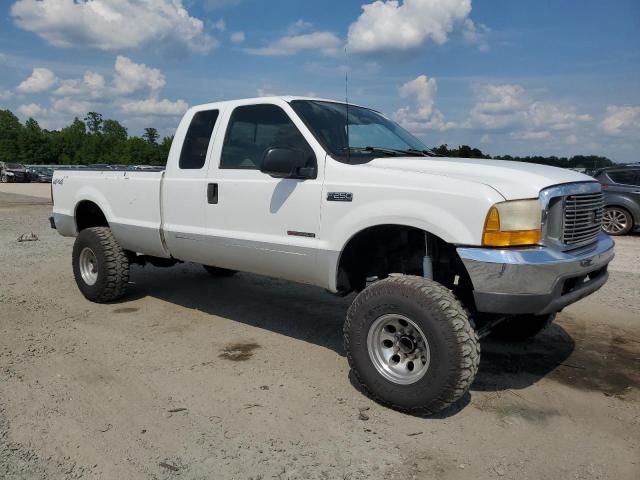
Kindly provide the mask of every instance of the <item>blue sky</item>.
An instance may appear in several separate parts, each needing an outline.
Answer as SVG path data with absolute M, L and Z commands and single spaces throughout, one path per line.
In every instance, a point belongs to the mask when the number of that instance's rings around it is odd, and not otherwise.
M 640 144 L 640 3 L 636 0 L 610 2 L 554 0 L 407 0 L 398 2 L 261 0 L 95 0 L 75 3 L 71 0 L 5 0 L 0 8 L 0 107 L 14 110 L 22 120 L 31 115 L 47 128 L 59 128 L 92 109 L 122 121 L 132 134 L 139 134 L 145 126 L 156 126 L 164 134 L 172 133 L 187 106 L 217 100 L 273 94 L 298 94 L 344 99 L 345 73 L 349 75 L 349 100 L 381 110 L 430 144 L 470 144 L 492 154 L 543 155 L 604 154 L 617 161 L 639 161 Z

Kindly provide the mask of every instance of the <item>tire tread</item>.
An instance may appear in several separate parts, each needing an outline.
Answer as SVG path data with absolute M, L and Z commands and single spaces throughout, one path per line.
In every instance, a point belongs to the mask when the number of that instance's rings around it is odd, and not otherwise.
M 81 234 L 86 232 L 97 240 L 105 260 L 104 270 L 106 274 L 102 290 L 96 296 L 86 297 L 97 303 L 107 303 L 118 299 L 124 296 L 129 279 L 129 260 L 124 250 L 115 239 L 109 227 L 91 227 L 82 231 Z M 80 285 L 83 281 L 74 268 L 74 274 L 76 282 Z
M 361 292 L 356 298 L 348 311 L 343 331 L 344 343 L 347 359 L 356 379 L 366 394 L 376 401 L 397 410 L 420 416 L 431 416 L 453 405 L 468 391 L 477 373 L 480 362 L 480 343 L 473 324 L 467 312 L 451 291 L 439 283 L 415 276 L 401 275 L 382 280 Z M 387 294 L 390 287 L 397 293 L 418 302 L 426 309 L 433 309 L 434 304 L 442 311 L 447 318 L 454 333 L 453 338 L 449 339 L 450 347 L 461 352 L 459 363 L 449 377 L 451 379 L 435 400 L 424 406 L 409 408 L 394 404 L 377 395 L 367 387 L 356 368 L 351 354 L 349 333 L 356 311 L 365 303 L 376 296 Z

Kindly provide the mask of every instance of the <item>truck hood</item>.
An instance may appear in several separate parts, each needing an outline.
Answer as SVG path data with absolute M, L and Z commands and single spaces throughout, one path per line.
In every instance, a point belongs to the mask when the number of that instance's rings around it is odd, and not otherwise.
M 507 200 L 529 198 L 537 198 L 542 189 L 555 185 L 575 182 L 596 181 L 591 177 L 571 170 L 530 163 L 500 160 L 435 157 L 385 157 L 372 160 L 367 165 L 373 168 L 387 169 L 436 175 L 484 184 L 494 188 Z

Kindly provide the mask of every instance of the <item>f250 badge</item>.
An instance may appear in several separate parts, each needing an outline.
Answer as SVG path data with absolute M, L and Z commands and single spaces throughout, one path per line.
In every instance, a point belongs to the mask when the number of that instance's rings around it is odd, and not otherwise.
M 353 200 L 353 193 L 349 192 L 328 192 L 327 197 L 327 201 L 352 202 Z
M 64 178 L 58 178 L 53 180 L 53 184 L 57 184 L 62 185 L 64 181 Z

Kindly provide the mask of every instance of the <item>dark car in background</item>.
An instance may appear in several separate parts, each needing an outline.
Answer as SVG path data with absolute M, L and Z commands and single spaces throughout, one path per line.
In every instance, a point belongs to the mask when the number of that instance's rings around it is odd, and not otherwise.
M 601 183 L 604 194 L 605 209 L 603 217 L 603 230 L 611 235 L 624 235 L 640 227 L 640 165 L 632 166 L 623 166 L 609 167 L 595 173 L 594 177 Z
M 0 162 L 0 180 L 2 183 L 15 182 L 30 182 L 28 175 L 27 170 L 24 165 L 16 163 L 6 162 Z
M 44 183 L 51 183 L 53 175 L 53 168 L 41 166 L 33 166 L 27 168 L 28 172 L 29 178 L 31 182 Z

